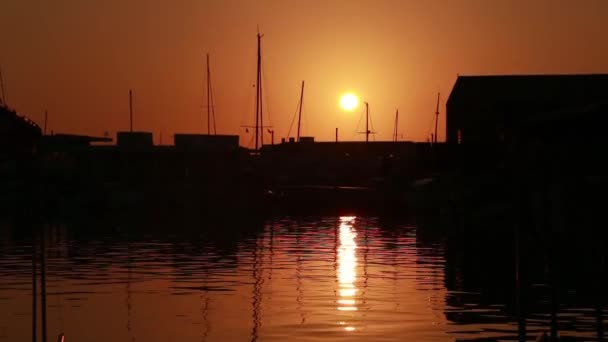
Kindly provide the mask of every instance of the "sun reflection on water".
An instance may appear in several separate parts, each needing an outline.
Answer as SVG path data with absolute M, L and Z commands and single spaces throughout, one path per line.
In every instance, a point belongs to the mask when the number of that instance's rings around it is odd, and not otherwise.
M 345 216 L 340 217 L 339 234 L 339 244 L 337 248 L 337 259 L 338 265 L 337 272 L 337 276 L 339 284 L 339 294 L 340 298 L 337 301 L 337 310 L 342 311 L 357 311 L 356 301 L 355 297 L 357 293 L 357 289 L 355 285 L 357 264 L 356 251 L 357 246 L 355 241 L 356 233 L 353 225 L 355 218 L 354 216 Z M 349 325 L 345 322 L 340 322 L 345 331 L 354 331 L 355 327 Z

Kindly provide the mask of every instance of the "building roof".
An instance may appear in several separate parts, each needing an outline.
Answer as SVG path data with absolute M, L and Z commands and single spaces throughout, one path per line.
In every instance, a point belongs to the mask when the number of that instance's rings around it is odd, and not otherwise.
M 448 108 L 466 107 L 470 109 L 476 108 L 486 110 L 491 109 L 503 112 L 544 112 L 553 110 L 606 102 L 608 98 L 608 74 L 564 74 L 562 75 L 503 75 L 481 76 L 459 76 L 447 101 Z

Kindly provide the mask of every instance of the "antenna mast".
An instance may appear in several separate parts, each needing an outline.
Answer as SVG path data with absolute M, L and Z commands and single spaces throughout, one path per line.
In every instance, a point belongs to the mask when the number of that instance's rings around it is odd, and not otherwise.
M 304 85 L 305 83 L 303 79 L 301 87 L 301 94 L 299 108 L 298 124 L 297 133 L 297 137 L 296 141 L 298 142 L 301 140 L 300 139 L 301 119 L 303 103 L 304 89 Z
M 435 126 L 434 139 L 433 143 L 436 144 L 437 142 L 437 133 L 438 125 L 439 107 L 440 97 L 440 93 L 438 93 L 437 100 L 436 109 L 435 116 L 436 114 L 435 122 Z
M 398 123 L 399 113 L 397 108 L 395 118 L 394 139 L 394 142 L 397 142 L 398 138 Z

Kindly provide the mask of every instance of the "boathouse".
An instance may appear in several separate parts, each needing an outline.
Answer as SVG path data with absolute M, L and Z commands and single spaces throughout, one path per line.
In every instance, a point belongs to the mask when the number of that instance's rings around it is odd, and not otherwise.
M 516 75 L 494 76 L 459 76 L 447 101 L 446 130 L 447 144 L 482 144 L 486 145 L 503 144 L 510 141 L 524 127 L 546 126 L 554 121 L 568 120 L 573 123 L 578 123 L 578 113 L 585 113 L 587 118 L 590 109 L 608 103 L 608 74 L 580 74 L 576 75 Z M 591 134 L 592 124 L 585 129 L 581 134 Z

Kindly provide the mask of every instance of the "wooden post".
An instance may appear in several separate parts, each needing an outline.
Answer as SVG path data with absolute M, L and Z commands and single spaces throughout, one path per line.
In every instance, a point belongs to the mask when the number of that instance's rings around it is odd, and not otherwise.
M 41 310 L 42 314 L 41 318 L 42 322 L 42 342 L 47 342 L 47 330 L 46 307 L 46 272 L 45 267 L 46 269 L 45 252 L 45 231 L 43 226 L 41 233 L 40 245 L 41 275 Z

